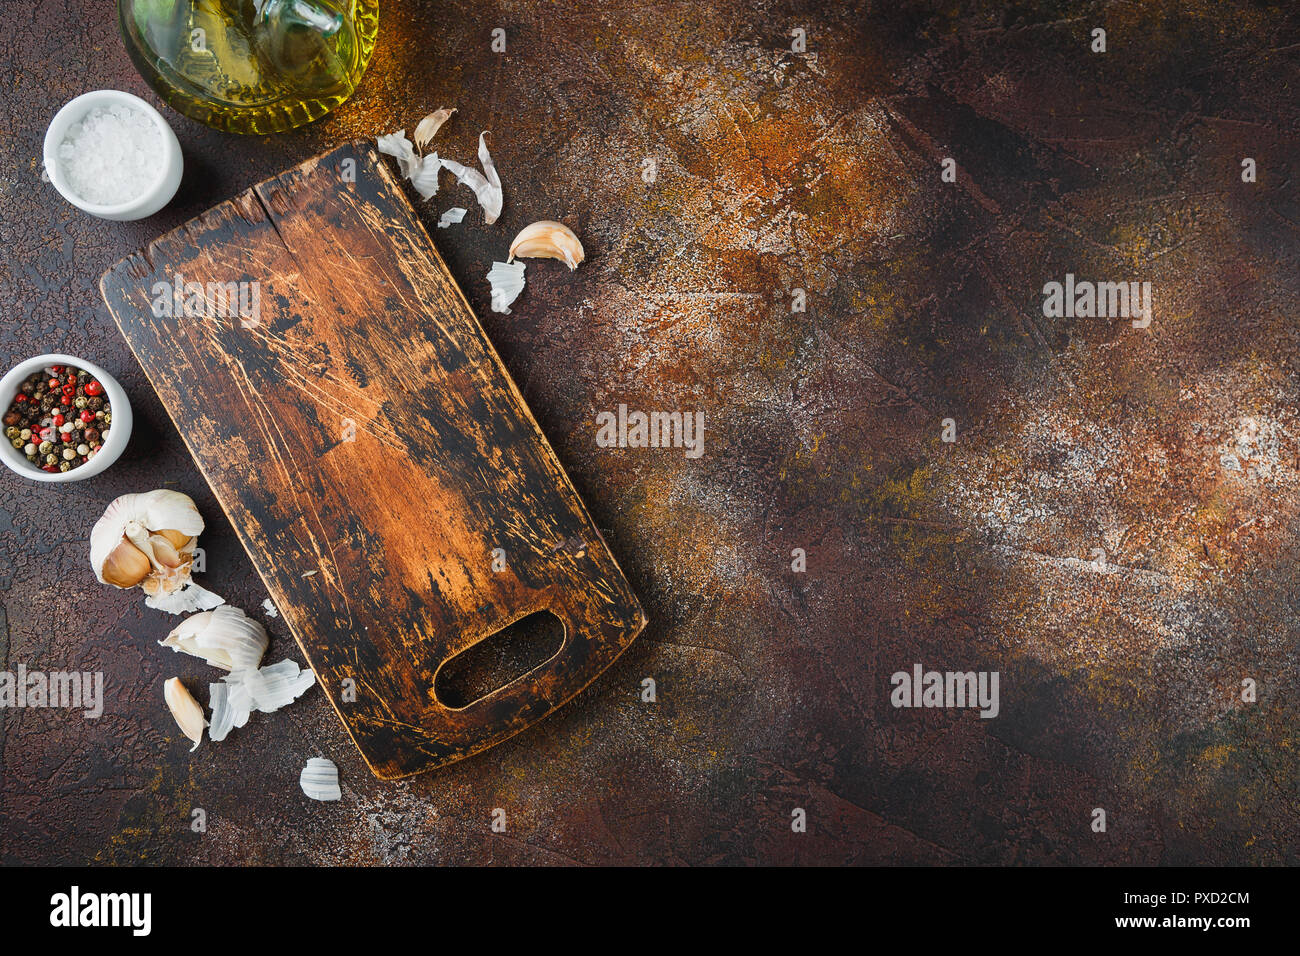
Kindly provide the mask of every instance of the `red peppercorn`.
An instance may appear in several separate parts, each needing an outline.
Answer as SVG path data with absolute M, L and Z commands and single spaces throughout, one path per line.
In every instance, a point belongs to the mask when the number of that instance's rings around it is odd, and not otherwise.
M 100 396 L 103 392 L 103 386 L 96 380 L 90 380 L 84 387 L 85 393 L 90 396 Z
M 48 381 L 49 388 L 54 389 L 60 388 L 61 384 L 58 379 L 52 378 Z
M 16 401 L 20 403 L 25 403 L 28 401 L 28 397 L 25 394 L 19 393 L 15 398 Z
M 94 420 L 94 413 L 87 409 L 81 411 L 79 417 L 82 422 L 88 423 Z
M 63 372 L 65 367 L 61 365 L 55 365 L 51 367 L 51 368 L 54 373 L 59 374 Z
M 57 414 L 53 416 L 53 424 L 55 428 L 61 427 L 65 422 L 65 417 L 61 414 Z

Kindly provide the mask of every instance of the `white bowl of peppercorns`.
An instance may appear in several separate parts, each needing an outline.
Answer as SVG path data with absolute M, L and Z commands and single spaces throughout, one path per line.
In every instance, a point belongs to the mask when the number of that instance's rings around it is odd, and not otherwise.
M 120 456 L 130 437 L 133 416 L 123 387 L 105 370 L 94 363 L 65 354 L 46 354 L 29 359 L 12 368 L 0 381 L 0 407 L 3 411 L 3 440 L 0 444 L 0 456 L 6 466 L 21 476 L 44 482 L 68 482 L 88 478 L 103 472 Z

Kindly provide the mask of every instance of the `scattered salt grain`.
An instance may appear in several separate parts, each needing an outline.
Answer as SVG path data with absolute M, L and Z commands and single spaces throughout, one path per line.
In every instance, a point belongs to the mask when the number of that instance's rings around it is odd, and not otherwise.
M 82 199 L 98 205 L 119 205 L 133 200 L 144 194 L 162 175 L 164 159 L 164 134 L 147 114 L 129 105 L 115 104 L 109 107 L 93 109 L 80 121 L 72 126 L 58 149 L 58 158 L 72 190 Z

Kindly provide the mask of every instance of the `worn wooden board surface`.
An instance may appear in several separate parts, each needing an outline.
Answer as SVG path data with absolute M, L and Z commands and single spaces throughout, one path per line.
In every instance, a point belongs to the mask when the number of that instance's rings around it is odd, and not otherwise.
M 638 634 L 646 620 L 628 584 L 420 222 L 372 144 L 361 142 L 322 155 L 219 205 L 112 267 L 100 282 L 105 301 L 219 500 L 331 700 L 375 774 L 389 779 L 427 770 L 487 748 L 545 716 L 590 683 Z M 560 652 L 527 674 L 463 707 L 433 691 L 439 667 L 472 645 L 531 613 L 551 611 L 565 626 Z
M 1299 7 L 1251 0 L 1052 3 L 754 0 L 599 6 L 511 0 L 411 0 L 383 5 L 376 58 L 356 97 L 320 123 L 277 137 L 234 139 L 163 108 L 123 52 L 110 3 L 37 0 L 0 35 L 0 60 L 11 91 L 0 112 L 0 354 L 15 360 L 54 347 L 98 360 L 124 383 L 137 415 L 129 453 L 98 479 L 59 489 L 0 476 L 0 594 L 9 626 L 7 667 L 103 671 L 105 714 L 5 710 L 0 857 L 7 862 L 382 864 L 1030 863 L 1130 865 L 1299 863 L 1300 463 L 1300 348 L 1294 316 L 1300 312 Z M 115 495 L 167 484 L 193 495 L 209 520 L 207 585 L 253 610 L 267 591 L 103 305 L 96 279 L 121 256 L 258 181 L 347 140 L 406 128 L 440 105 L 459 109 L 437 137 L 439 153 L 469 163 L 486 128 L 508 194 L 500 222 L 436 229 L 441 213 L 474 197 L 450 181 L 418 212 L 636 589 L 652 623 L 595 685 L 526 733 L 443 770 L 391 784 L 371 776 L 320 693 L 192 754 L 161 701 L 168 676 L 201 689 L 212 669 L 156 647 L 175 620 L 95 581 L 86 563 L 86 532 Z M 54 110 L 92 85 L 130 90 L 162 108 L 186 148 L 187 176 L 174 203 L 144 223 L 108 223 L 78 213 L 39 177 L 42 136 Z M 529 267 L 527 290 L 508 315 L 490 312 L 485 270 L 519 228 L 538 218 L 562 219 L 580 234 L 589 258 L 579 269 Z M 1041 284 L 1066 274 L 1157 281 L 1152 330 L 1092 320 L 1043 321 Z M 890 707 L 890 674 L 914 665 L 1002 672 L 1000 716 Z M 708 412 L 706 454 L 598 447 L 593 416 L 619 404 Z M 299 793 L 296 771 L 315 754 L 338 762 L 346 800 L 324 807 Z M 299 655 L 282 620 L 267 620 L 273 658 Z M 1247 418 L 1259 424 L 1261 468 L 1237 449 Z M 1259 681 L 1258 705 L 1239 701 L 1243 677 Z M 1090 52 L 1092 28 L 1106 27 L 1110 53 Z M 941 182 L 941 158 L 957 158 L 959 182 Z M 1259 182 L 1241 182 L 1242 157 L 1259 161 Z M 791 832 L 791 808 L 808 810 L 807 833 Z M 792 548 L 807 549 L 807 573 L 791 573 Z M 1108 833 L 1089 829 L 1095 807 L 1108 810 Z M 958 443 L 939 441 L 947 416 L 958 421 Z M 807 291 L 807 312 L 791 313 L 791 289 Z M 790 50 L 794 27 L 806 28 L 807 52 Z M 507 832 L 491 829 L 493 808 L 507 810 Z M 190 829 L 194 808 L 206 810 L 207 833 Z

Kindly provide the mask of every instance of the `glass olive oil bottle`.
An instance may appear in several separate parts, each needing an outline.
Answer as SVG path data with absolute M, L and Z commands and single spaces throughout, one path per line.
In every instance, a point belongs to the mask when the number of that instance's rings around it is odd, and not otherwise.
M 119 0 L 120 26 L 129 55 L 145 79 L 175 109 L 214 128 L 236 133 L 259 134 L 278 132 L 316 120 L 350 98 L 363 75 L 375 43 L 378 24 L 378 0 Z

